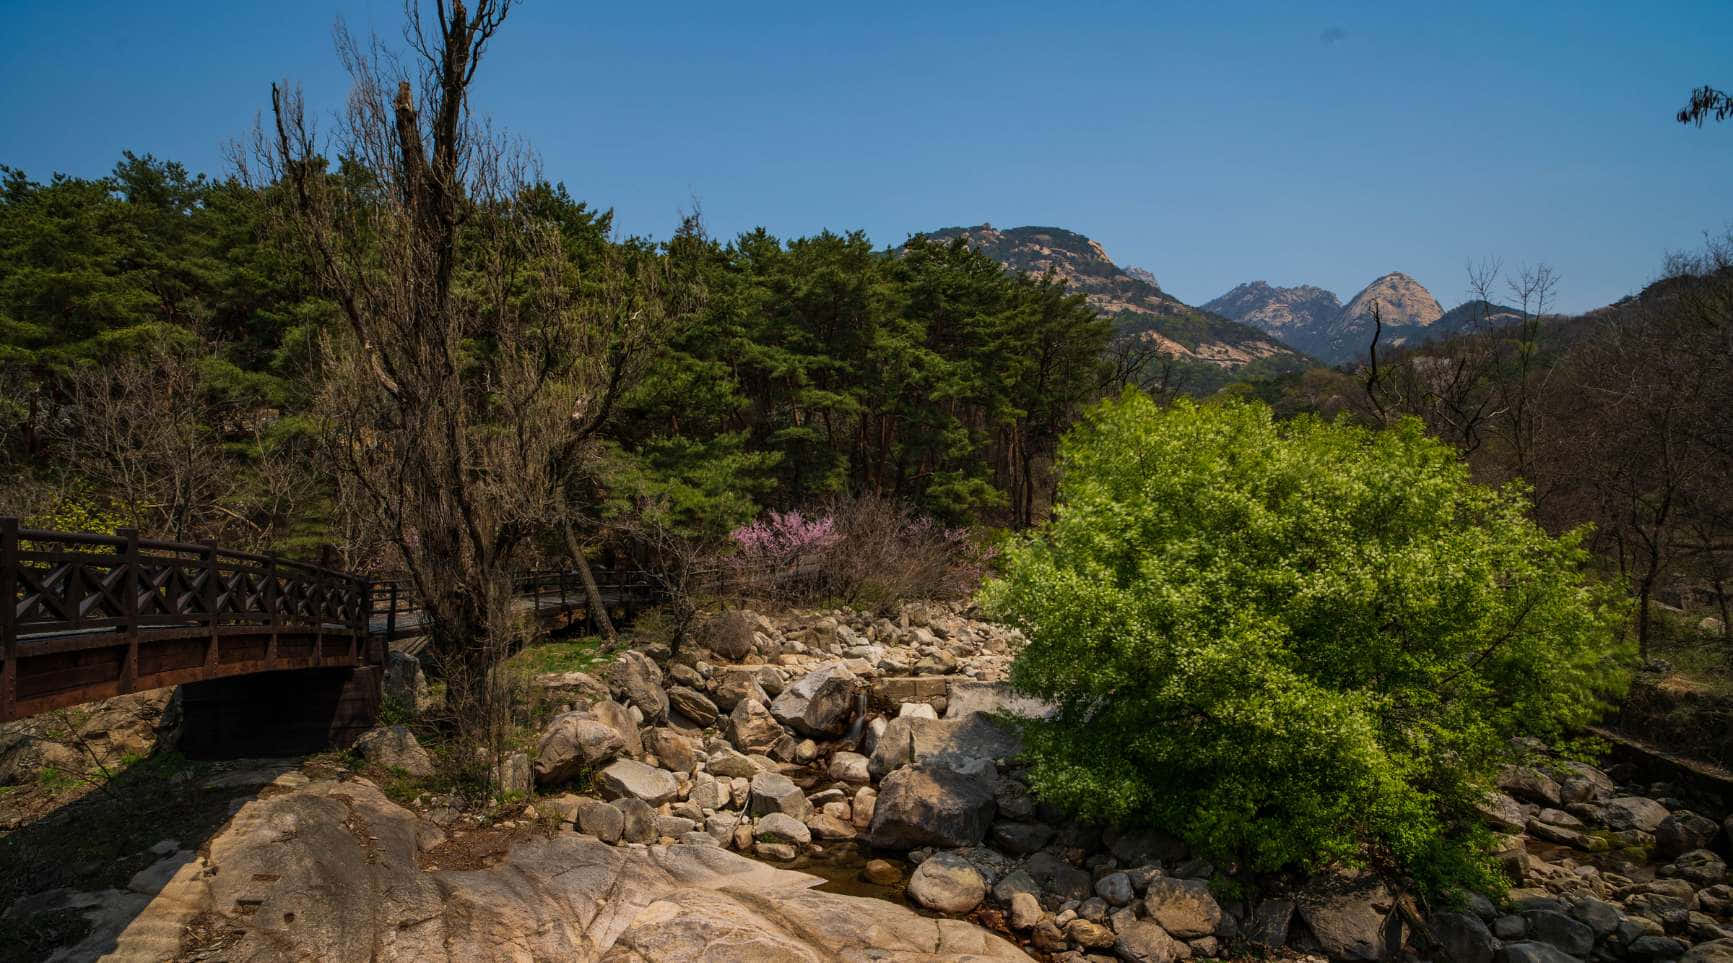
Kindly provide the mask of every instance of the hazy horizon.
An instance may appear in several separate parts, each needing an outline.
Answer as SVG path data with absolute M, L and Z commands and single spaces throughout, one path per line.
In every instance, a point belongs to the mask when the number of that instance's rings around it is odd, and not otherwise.
M 1516 9 L 1471 4 L 1434 15 L 1339 3 L 1298 13 L 1275 6 L 1221 13 L 1112 2 L 1066 13 L 1026 4 L 873 7 L 872 12 L 767 4 L 745 12 L 684 5 L 586 11 L 532 1 L 514 12 L 483 63 L 475 108 L 535 147 L 547 175 L 595 206 L 614 209 L 622 232 L 664 237 L 696 199 L 712 232 L 727 237 L 760 225 L 781 236 L 859 229 L 884 246 L 915 232 L 956 225 L 1059 226 L 1097 239 L 1118 264 L 1149 269 L 1171 294 L 1197 305 L 1249 280 L 1324 286 L 1344 299 L 1390 270 L 1412 275 L 1449 308 L 1467 298 L 1465 263 L 1493 256 L 1511 267 L 1547 261 L 1560 274 L 1559 309 L 1585 311 L 1635 291 L 1655 276 L 1667 251 L 1689 250 L 1733 223 L 1733 123 L 1686 129 L 1671 118 L 1694 86 L 1732 84 L 1733 8 L 1705 3 L 1597 9 L 1542 3 Z M 331 44 L 335 20 L 395 43 L 400 4 L 380 1 L 251 10 L 88 5 L 75 9 L 15 5 L 0 56 L 14 82 L 0 92 L 0 162 L 44 180 L 53 172 L 99 177 L 128 149 L 223 175 L 224 144 L 247 135 L 275 80 L 298 82 L 322 116 L 340 107 L 346 83 Z

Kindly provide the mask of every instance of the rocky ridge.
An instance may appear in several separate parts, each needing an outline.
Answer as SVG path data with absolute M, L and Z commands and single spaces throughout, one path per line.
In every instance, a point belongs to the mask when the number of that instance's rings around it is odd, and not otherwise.
M 1188 305 L 1162 290 L 1150 271 L 1117 266 L 1098 242 L 1076 232 L 1050 227 L 1021 227 L 1001 230 L 986 224 L 970 227 L 952 227 L 924 233 L 925 237 L 942 242 L 962 237 L 972 247 L 1003 263 L 1010 270 L 1037 275 L 1051 274 L 1085 297 L 1094 310 L 1115 320 L 1118 332 L 1154 343 L 1163 354 L 1182 361 L 1207 365 L 1219 372 L 1237 371 L 1252 365 L 1267 371 L 1298 370 L 1308 363 L 1305 358 L 1265 332 Z

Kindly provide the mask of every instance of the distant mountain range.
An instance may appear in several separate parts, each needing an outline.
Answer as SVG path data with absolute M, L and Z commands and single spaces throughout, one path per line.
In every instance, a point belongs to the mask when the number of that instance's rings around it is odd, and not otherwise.
M 1474 300 L 1447 311 L 1425 287 L 1408 275 L 1394 271 L 1376 279 L 1343 304 L 1335 293 L 1312 285 L 1277 287 L 1262 281 L 1247 282 L 1200 306 L 1190 306 L 1164 291 L 1149 270 L 1115 264 L 1099 243 L 1079 233 L 1055 227 L 1031 226 L 1003 229 L 984 224 L 972 227 L 952 227 L 926 232 L 924 236 L 941 242 L 963 237 L 971 247 L 1022 273 L 1057 276 L 1100 313 L 1113 319 L 1120 334 L 1153 341 L 1162 352 L 1192 367 L 1192 390 L 1209 390 L 1229 381 L 1299 370 L 1318 363 L 1343 364 L 1364 357 L 1371 340 L 1375 305 L 1384 324 L 1379 344 L 1389 347 L 1413 346 L 1457 334 L 1478 325 L 1498 325 L 1520 319 L 1518 310 Z
M 1001 230 L 984 224 L 972 227 L 951 227 L 924 233 L 927 238 L 944 242 L 961 237 L 972 247 L 1003 263 L 1009 269 L 1035 275 L 1053 274 L 1086 299 L 1099 313 L 1114 320 L 1119 334 L 1151 341 L 1165 354 L 1187 364 L 1187 388 L 1208 391 L 1226 382 L 1254 375 L 1301 370 L 1315 363 L 1266 330 L 1187 305 L 1164 291 L 1149 271 L 1116 265 L 1100 244 L 1081 234 L 1059 228 L 1029 226 Z
M 1288 345 L 1333 365 L 1365 357 L 1374 331 L 1373 312 L 1376 306 L 1383 326 L 1379 344 L 1388 347 L 1412 346 L 1457 334 L 1479 324 L 1499 325 L 1520 319 L 1518 310 L 1481 301 L 1470 301 L 1447 312 L 1425 287 L 1406 274 L 1394 271 L 1373 281 L 1343 306 L 1334 293 L 1314 286 L 1274 287 L 1261 280 L 1242 284 L 1203 305 L 1204 310 L 1254 326 L 1283 340 Z

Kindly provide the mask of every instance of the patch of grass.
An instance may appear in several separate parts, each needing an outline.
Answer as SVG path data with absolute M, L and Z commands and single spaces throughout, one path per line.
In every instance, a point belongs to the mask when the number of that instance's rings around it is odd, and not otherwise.
M 606 661 L 602 653 L 603 638 L 597 636 L 588 636 L 573 640 L 550 640 L 526 647 L 508 660 L 508 664 L 534 675 L 552 673 L 591 670 Z
M 1652 609 L 1651 656 L 1669 664 L 1673 673 L 1690 680 L 1705 692 L 1720 695 L 1733 695 L 1733 649 L 1719 633 L 1701 629 L 1702 615 L 1676 612 L 1657 607 Z

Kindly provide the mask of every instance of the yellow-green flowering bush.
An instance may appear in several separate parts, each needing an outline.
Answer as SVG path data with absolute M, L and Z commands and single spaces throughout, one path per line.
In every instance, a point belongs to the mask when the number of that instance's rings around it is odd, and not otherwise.
M 1368 861 L 1408 873 L 1428 888 L 1486 882 L 1485 834 L 1473 810 L 1515 734 L 1556 735 L 1593 718 L 1618 691 L 1626 662 L 1614 597 L 1588 574 L 1578 534 L 1552 538 L 1529 519 L 1523 492 L 1475 485 L 1457 454 L 1409 422 L 1381 432 L 1309 418 L 1279 423 L 1262 404 L 1178 404 L 1168 409 L 1131 393 L 1094 410 L 1063 444 L 1060 495 L 1052 522 L 1006 549 L 1002 576 L 982 589 L 988 611 L 1020 627 L 1030 640 L 1012 670 L 1015 686 L 1058 704 L 1058 713 L 1026 731 L 1033 786 L 1041 796 L 1092 820 L 1163 826 L 1218 860 L 1260 870 Z

